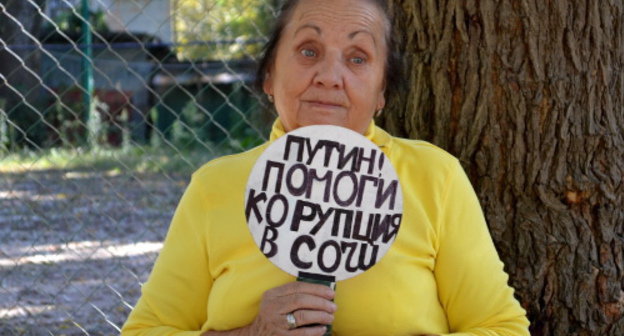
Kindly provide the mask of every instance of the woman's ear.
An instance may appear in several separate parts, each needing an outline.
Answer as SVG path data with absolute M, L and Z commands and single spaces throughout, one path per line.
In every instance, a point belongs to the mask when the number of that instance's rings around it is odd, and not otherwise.
M 381 88 L 378 94 L 377 101 L 377 103 L 375 111 L 379 111 L 383 109 L 385 106 L 386 102 L 385 97 L 386 84 L 386 80 L 384 77 Z
M 272 80 L 271 73 L 267 71 L 265 75 L 264 81 L 263 84 L 263 91 L 268 95 L 273 95 L 273 85 Z
M 386 103 L 385 98 L 385 90 L 381 90 L 378 95 L 376 108 L 375 111 L 377 111 L 382 110 L 385 106 Z

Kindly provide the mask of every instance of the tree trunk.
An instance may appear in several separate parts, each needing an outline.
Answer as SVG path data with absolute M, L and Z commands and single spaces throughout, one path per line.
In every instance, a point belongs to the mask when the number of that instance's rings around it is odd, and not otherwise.
M 39 146 L 42 141 L 42 113 L 39 109 L 41 102 L 41 90 L 39 74 L 41 58 L 39 49 L 33 48 L 36 44 L 28 34 L 37 39 L 42 19 L 33 3 L 42 8 L 44 0 L 29 1 L 19 0 L 0 0 L 0 62 L 0 98 L 5 101 L 4 106 L 10 122 L 9 127 L 13 128 L 14 138 L 9 141 L 20 145 Z M 10 51 L 4 48 L 8 45 Z
M 431 0 L 393 0 L 395 31 L 404 38 L 400 51 L 405 55 L 405 72 L 409 90 L 390 101 L 390 111 L 381 117 L 380 124 L 396 135 L 428 140 L 444 148 L 459 158 L 467 171 L 481 200 L 494 240 L 522 304 L 527 309 L 533 335 L 624 335 L 624 2 L 620 0 L 483 0 L 479 1 Z

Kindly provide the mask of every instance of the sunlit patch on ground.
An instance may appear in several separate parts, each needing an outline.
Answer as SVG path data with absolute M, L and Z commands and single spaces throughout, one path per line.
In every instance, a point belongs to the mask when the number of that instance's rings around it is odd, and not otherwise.
M 38 264 L 55 263 L 71 261 L 83 261 L 112 258 L 121 257 L 131 257 L 138 256 L 150 253 L 157 253 L 162 247 L 162 243 L 158 242 L 142 242 L 127 244 L 117 244 L 110 242 L 103 242 L 88 241 L 84 242 L 70 242 L 65 244 L 36 246 L 16 248 L 12 252 L 10 248 L 2 248 L 2 255 L 6 258 L 0 258 L 0 267 L 10 267 L 28 264 Z
M 176 205 L 185 187 L 188 178 L 157 173 L 128 173 L 118 170 L 88 170 L 43 169 L 30 171 L 0 172 L 0 335 L 116 335 L 140 294 L 140 286 L 147 278 L 160 248 Z

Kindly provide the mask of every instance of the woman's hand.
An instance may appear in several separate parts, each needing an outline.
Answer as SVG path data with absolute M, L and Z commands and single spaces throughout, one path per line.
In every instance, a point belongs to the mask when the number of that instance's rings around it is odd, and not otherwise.
M 333 290 L 326 286 L 301 282 L 293 282 L 269 290 L 264 293 L 260 306 L 259 313 L 250 327 L 254 331 L 254 335 L 323 335 L 326 329 L 325 325 L 333 323 L 336 306 L 332 301 L 335 294 Z M 289 313 L 293 314 L 297 327 L 315 324 L 321 324 L 319 326 L 291 329 L 286 319 Z
M 325 325 L 333 323 L 336 306 L 332 301 L 335 294 L 333 290 L 323 285 L 300 282 L 292 282 L 266 291 L 263 295 L 260 305 L 259 312 L 252 324 L 239 329 L 221 332 L 211 331 L 203 334 L 203 336 L 247 335 L 262 336 L 322 336 L 326 330 Z M 292 312 L 297 328 L 291 328 L 286 316 Z M 304 327 L 310 325 L 318 325 L 316 326 Z

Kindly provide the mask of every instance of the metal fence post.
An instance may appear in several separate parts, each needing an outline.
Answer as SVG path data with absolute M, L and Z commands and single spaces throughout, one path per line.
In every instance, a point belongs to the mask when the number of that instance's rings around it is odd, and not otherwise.
M 98 135 L 91 134 L 90 120 L 91 116 L 93 92 L 94 86 L 92 60 L 92 52 L 93 48 L 92 41 L 92 36 L 90 24 L 90 12 L 88 0 L 82 0 L 81 5 L 81 14 L 83 19 L 82 24 L 82 50 L 83 54 L 82 59 L 82 85 L 84 89 L 83 95 L 84 113 L 84 124 L 87 125 L 87 145 L 89 146 L 94 145 L 92 139 Z

